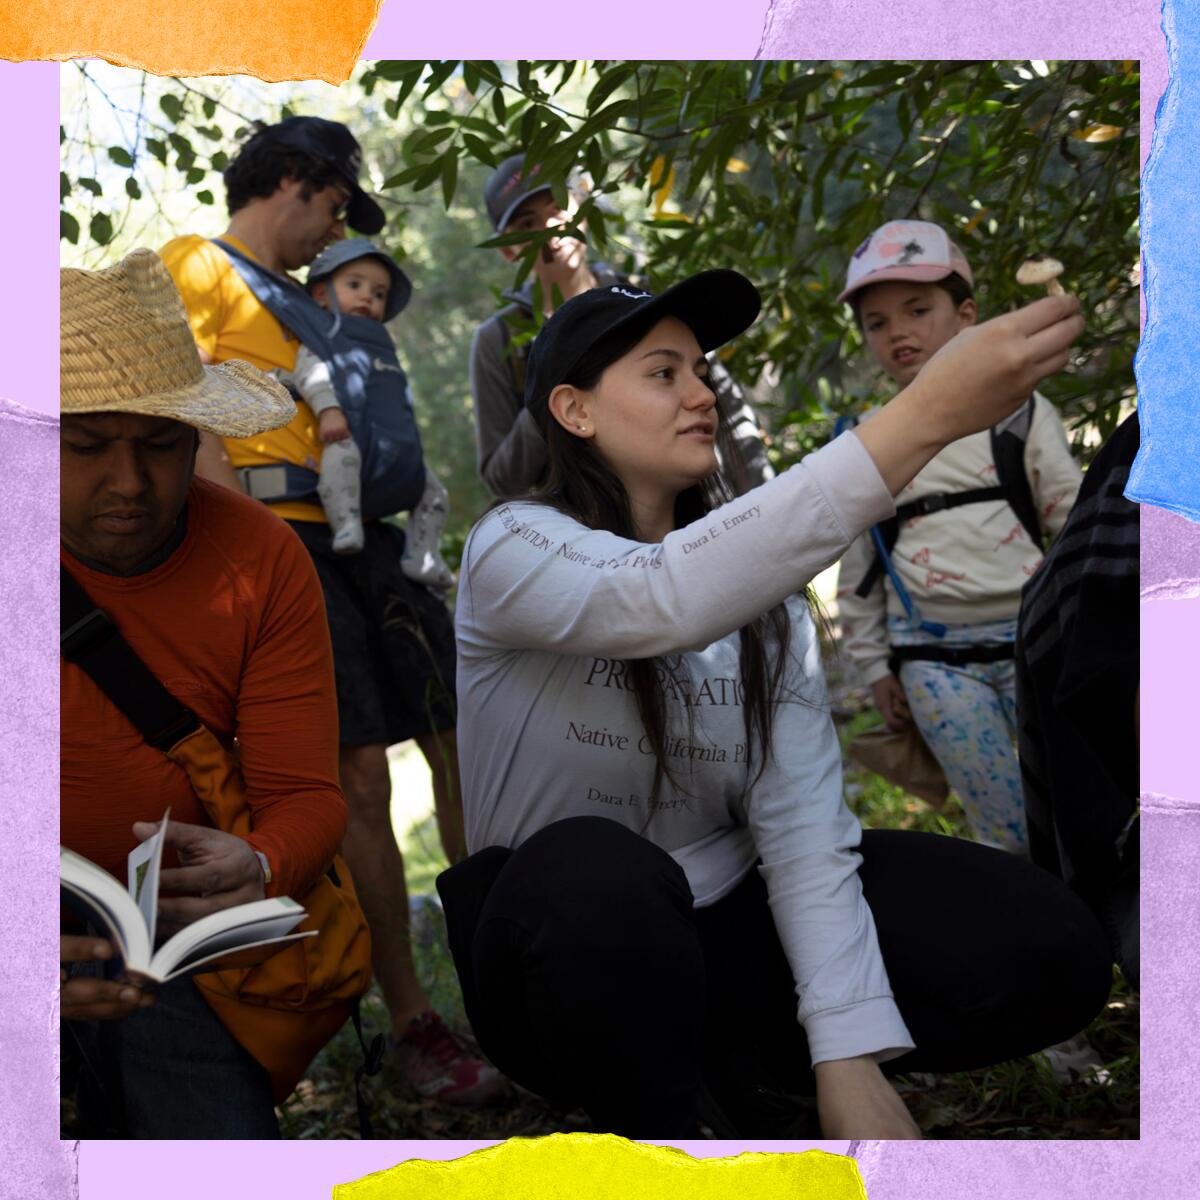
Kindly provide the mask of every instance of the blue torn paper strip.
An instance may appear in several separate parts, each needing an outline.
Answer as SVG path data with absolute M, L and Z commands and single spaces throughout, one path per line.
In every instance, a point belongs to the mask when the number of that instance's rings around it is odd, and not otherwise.
M 1169 82 L 1158 106 L 1151 150 L 1143 180 L 1142 229 L 1145 249 L 1144 276 L 1147 301 L 1147 319 L 1136 363 L 1142 444 L 1125 490 L 1126 497 L 1200 521 L 1200 371 L 1196 362 L 1200 341 L 1200 194 L 1195 166 L 1200 159 L 1200 5 L 1167 0 L 1163 7 L 1163 27 L 1168 50 Z

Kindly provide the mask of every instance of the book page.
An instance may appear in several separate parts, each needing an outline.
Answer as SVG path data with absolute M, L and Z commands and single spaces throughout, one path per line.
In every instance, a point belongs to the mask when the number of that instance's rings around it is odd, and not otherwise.
M 156 942 L 157 904 L 162 851 L 170 810 L 164 813 L 158 832 L 130 852 L 128 859 L 128 889 L 138 906 L 146 925 L 150 949 L 152 953 Z

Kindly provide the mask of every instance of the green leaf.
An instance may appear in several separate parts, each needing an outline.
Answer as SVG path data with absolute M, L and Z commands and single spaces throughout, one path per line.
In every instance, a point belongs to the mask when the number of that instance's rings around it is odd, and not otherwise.
M 72 190 L 70 180 L 65 172 L 60 172 L 60 202 L 68 196 Z
M 186 183 L 190 186 L 194 185 L 202 181 L 208 172 L 200 168 L 190 168 L 186 174 Z
M 102 195 L 102 188 L 100 183 L 96 179 L 88 177 L 80 177 L 76 180 L 76 184 L 96 197 Z
M 217 103 L 212 97 L 205 97 L 202 106 L 203 111 L 206 118 L 211 120 L 215 115 L 217 108 Z
M 843 148 L 842 144 L 837 144 L 826 153 L 814 176 L 811 188 L 811 198 L 812 220 L 814 224 L 820 220 L 822 215 L 824 202 L 824 180 Z
M 521 118 L 519 143 L 528 149 L 531 145 L 542 120 L 541 114 L 545 111 L 539 105 L 531 105 Z
M 846 81 L 845 86 L 849 88 L 856 88 L 875 87 L 885 84 L 897 83 L 913 73 L 915 69 L 914 65 L 903 63 L 891 63 L 870 70 L 858 78 Z
M 819 88 L 832 77 L 829 72 L 815 72 L 810 75 L 801 75 L 791 80 L 780 89 L 777 99 L 786 102 L 794 101 L 802 98 Z
M 428 174 L 430 161 L 424 161 L 412 165 L 386 179 L 382 185 L 381 190 L 390 190 L 394 188 L 402 187 L 415 182 L 419 178 Z M 433 162 L 437 164 L 436 158 Z
M 100 245 L 106 245 L 111 241 L 113 230 L 111 219 L 107 214 L 100 212 L 92 216 L 89 229 L 91 238 Z
M 229 155 L 223 151 L 216 151 L 210 158 L 210 168 L 215 171 L 223 172 L 229 164 Z
M 463 133 L 462 139 L 465 146 L 471 151 L 475 158 L 493 168 L 498 165 L 498 159 L 490 146 L 472 133 Z
M 127 150 L 118 146 L 108 147 L 108 157 L 118 166 L 130 169 L 133 165 L 133 159 Z
M 456 131 L 451 125 L 429 131 L 416 138 L 411 145 L 411 154 L 416 155 L 431 152 L 443 143 L 453 137 Z
M 161 163 L 165 164 L 167 159 L 167 145 L 162 141 L 155 138 L 147 137 L 145 140 L 145 146 L 152 156 Z
M 502 132 L 493 123 L 481 118 L 466 115 L 458 118 L 458 123 L 460 127 L 472 130 L 484 137 L 495 139 L 501 136 Z
M 453 200 L 457 184 L 458 164 L 458 153 L 450 149 L 443 157 L 441 175 L 444 208 L 449 209 Z
M 206 190 L 201 190 L 196 193 L 196 199 L 200 204 L 211 205 L 214 203 L 214 197 L 212 191 Z
M 377 60 L 374 65 L 374 72 L 377 77 L 389 82 L 405 82 L 411 80 L 414 84 L 419 79 L 425 68 L 425 62 L 420 60 Z
M 497 85 L 492 92 L 492 107 L 497 121 L 501 124 L 505 124 L 507 113 L 507 105 L 503 93 L 503 88 Z
M 441 158 L 435 158 L 425 163 L 420 165 L 419 171 L 415 176 L 412 182 L 413 191 L 421 191 L 433 184 L 441 176 L 443 168 Z
M 411 74 L 402 80 L 393 101 L 395 114 L 399 113 L 408 98 L 419 82 L 420 76 L 420 71 Z
M 189 139 L 178 133 L 173 132 L 168 135 L 168 141 L 179 155 L 195 154 L 193 148 Z
M 590 117 L 571 139 L 578 144 L 604 130 L 612 128 L 620 118 L 636 110 L 637 104 L 634 100 L 627 99 L 613 102 Z
M 572 222 L 555 229 L 532 232 L 520 231 L 498 234 L 477 244 L 479 248 L 488 248 L 509 246 L 528 243 L 536 250 L 540 248 L 541 244 L 552 237 L 564 235 L 582 237 L 582 231 Z
M 183 115 L 183 103 L 177 95 L 170 93 L 166 93 L 159 98 L 159 106 L 166 116 L 174 123 L 178 123 Z
M 581 224 L 586 223 L 589 235 L 587 240 L 599 251 L 603 252 L 607 243 L 607 235 L 605 215 L 599 205 L 593 200 L 583 206 L 576 220 Z
M 503 76 L 497 64 L 490 60 L 474 60 L 472 65 L 482 78 L 494 86 L 500 86 L 503 82 Z
M 463 75 L 464 85 L 467 91 L 470 95 L 475 96 L 478 92 L 480 78 L 478 70 L 473 62 L 463 62 Z
M 439 89 L 446 80 L 454 73 L 458 66 L 458 60 L 448 60 L 439 63 L 431 69 L 423 95 L 426 98 Z
M 77 244 L 80 234 L 80 227 L 77 219 L 69 213 L 60 210 L 60 238 L 68 241 L 73 245 Z
M 130 175 L 125 179 L 125 190 L 127 195 L 132 199 L 136 200 L 141 198 L 142 194 L 140 186 L 138 182 L 134 176 Z
M 636 64 L 620 63 L 609 68 L 601 77 L 599 81 L 592 89 L 587 98 L 586 111 L 590 114 L 595 113 L 604 103 L 612 93 L 636 73 Z

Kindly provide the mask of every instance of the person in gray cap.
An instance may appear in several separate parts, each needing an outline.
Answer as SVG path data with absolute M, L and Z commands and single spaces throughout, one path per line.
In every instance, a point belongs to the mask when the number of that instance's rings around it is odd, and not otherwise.
M 400 530 L 382 520 L 368 520 L 361 554 L 338 556 L 315 486 L 323 449 L 317 417 L 302 400 L 286 426 L 251 438 L 210 438 L 200 444 L 197 473 L 240 491 L 244 484 L 301 538 L 320 576 L 332 646 L 338 704 L 339 778 L 350 812 L 343 850 L 371 929 L 374 971 L 387 1005 L 397 1058 L 410 1085 L 422 1095 L 460 1106 L 482 1103 L 505 1085 L 495 1069 L 472 1054 L 435 1013 L 413 965 L 403 859 L 392 828 L 388 746 L 414 739 L 430 766 L 439 830 L 450 862 L 463 854 L 455 727 L 453 627 L 444 604 L 433 591 L 409 579 L 400 568 Z M 372 236 L 385 224 L 383 210 L 358 184 L 362 150 L 345 125 L 305 115 L 260 128 L 245 142 L 224 172 L 230 223 L 218 241 L 194 235 L 173 239 L 160 253 L 184 300 L 193 337 L 207 362 L 243 359 L 266 371 L 293 372 L 301 342 L 265 299 L 296 294 L 311 309 L 301 287 L 285 273 L 302 268 L 345 235 L 346 225 Z M 299 496 L 286 485 L 272 496 L 264 482 L 279 476 L 285 483 L 306 472 L 313 483 Z
M 503 293 L 507 305 L 477 328 L 470 351 L 470 381 L 477 438 L 477 469 L 485 485 L 498 498 L 521 496 L 540 482 L 548 462 L 544 437 L 524 406 L 526 356 L 536 325 L 533 314 L 535 286 L 539 284 L 545 318 L 554 311 L 556 293 L 565 301 L 595 287 L 632 284 L 604 262 L 589 259 L 585 244 L 572 235 L 549 238 L 542 246 L 525 287 Z M 570 223 L 578 209 L 579 190 L 571 183 L 567 208 L 560 208 L 538 163 L 527 166 L 523 152 L 507 157 L 487 179 L 483 200 L 493 229 L 498 233 L 536 232 Z M 742 489 L 772 477 L 757 418 L 736 382 L 716 360 L 710 362 L 711 380 L 730 416 L 731 444 L 722 454 L 722 467 Z M 506 262 L 515 262 L 526 249 L 523 243 L 497 248 Z

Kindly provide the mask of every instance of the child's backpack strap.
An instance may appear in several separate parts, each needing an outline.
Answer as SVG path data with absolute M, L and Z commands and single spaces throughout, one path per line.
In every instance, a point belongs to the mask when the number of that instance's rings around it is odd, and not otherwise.
M 1007 502 L 1039 550 L 1044 547 L 1044 539 L 1024 461 L 1024 456 L 1032 420 L 1036 398 L 1032 397 L 1016 414 L 990 430 L 990 444 L 997 476 L 997 485 L 958 492 L 926 495 L 898 507 L 895 516 L 875 527 L 886 551 L 889 556 L 898 539 L 901 526 L 912 518 L 969 504 L 1002 500 Z M 887 568 L 884 559 L 878 552 L 855 590 L 857 596 L 866 597 Z
M 1029 401 L 1012 417 L 991 430 L 991 447 L 999 484 L 1003 488 L 1006 499 L 1038 549 L 1044 549 L 1044 535 L 1025 465 L 1025 454 L 1036 405 L 1036 395 L 1031 395 Z

